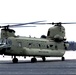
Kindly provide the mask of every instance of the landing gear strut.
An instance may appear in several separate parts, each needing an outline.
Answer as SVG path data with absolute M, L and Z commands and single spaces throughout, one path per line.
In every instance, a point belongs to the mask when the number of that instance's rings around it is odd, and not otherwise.
M 14 63 L 18 63 L 18 60 L 15 55 L 12 61 Z
M 37 62 L 37 60 L 34 56 L 31 60 L 31 62 Z
M 65 57 L 62 57 L 62 61 L 65 61 Z
M 46 58 L 44 57 L 42 57 L 43 62 L 45 62 Z

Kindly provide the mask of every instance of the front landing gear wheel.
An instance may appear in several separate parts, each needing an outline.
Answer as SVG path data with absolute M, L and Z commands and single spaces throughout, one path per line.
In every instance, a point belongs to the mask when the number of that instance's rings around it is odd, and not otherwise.
M 65 57 L 62 57 L 62 61 L 65 61 Z
M 31 61 L 31 62 L 35 63 L 33 62 L 37 62 L 37 59 L 36 58 L 32 58 Z
M 14 63 L 18 63 L 18 59 L 17 58 L 13 58 L 12 62 Z

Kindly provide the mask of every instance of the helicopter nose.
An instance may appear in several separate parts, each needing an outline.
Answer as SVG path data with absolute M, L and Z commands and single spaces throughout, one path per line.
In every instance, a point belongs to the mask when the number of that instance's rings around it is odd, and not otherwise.
M 4 47 L 5 49 L 5 45 L 4 44 L 0 44 L 0 54 L 4 54 L 5 50 Z
M 0 44 L 0 54 L 4 54 L 5 52 L 9 47 L 5 44 Z
M 6 46 L 4 44 L 0 44 L 0 50 L 1 50 Z

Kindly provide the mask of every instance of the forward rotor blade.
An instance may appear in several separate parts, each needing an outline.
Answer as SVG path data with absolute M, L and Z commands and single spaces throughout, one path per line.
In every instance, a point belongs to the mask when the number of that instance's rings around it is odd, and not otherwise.
M 14 26 L 22 26 L 22 25 L 35 24 L 40 22 L 46 22 L 43 20 L 43 21 L 35 21 L 35 22 L 29 22 L 29 23 L 21 23 L 21 24 L 16 24 L 16 25 L 14 25 Z M 13 25 L 12 26 L 13 26 Z
M 36 24 L 40 22 L 45 22 L 45 20 L 41 21 L 38 21 L 25 23 L 4 23 L 2 24 L 8 24 L 9 27 L 21 26 L 31 24 Z M 3 27 L 2 25 L 1 27 Z M 10 24 L 10 25 L 9 26 L 9 24 Z M 12 25 L 11 26 L 11 24 L 12 24 Z M 8 25 L 6 25 L 6 26 L 7 26 Z
M 0 23 L 1 24 L 8 24 L 6 25 L 13 24 L 28 24 L 26 23 Z M 36 23 L 41 22 L 45 22 L 47 20 L 43 20 L 41 21 L 29 22 L 27 23 L 35 23 L 38 22 Z
M 13 26 L 13 28 L 25 27 L 37 27 L 35 26 L 17 26 L 19 27 L 15 26 L 17 27 Z M 10 26 L 10 28 L 11 28 L 11 27 Z

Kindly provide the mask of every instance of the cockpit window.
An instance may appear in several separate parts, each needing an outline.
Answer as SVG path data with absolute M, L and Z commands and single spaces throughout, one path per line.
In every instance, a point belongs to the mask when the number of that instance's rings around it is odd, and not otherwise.
M 6 44 L 6 39 L 1 39 L 0 42 L 2 44 Z
M 11 40 L 7 40 L 7 44 L 10 45 L 12 45 L 12 41 Z
M 1 39 L 0 42 L 0 44 L 3 44 L 12 45 L 12 41 L 7 39 Z

